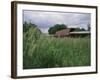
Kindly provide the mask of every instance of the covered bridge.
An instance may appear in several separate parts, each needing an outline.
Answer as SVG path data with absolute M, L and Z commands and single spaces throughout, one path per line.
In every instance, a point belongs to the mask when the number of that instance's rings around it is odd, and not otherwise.
M 64 30 L 60 30 L 56 32 L 54 36 L 57 37 L 65 37 L 70 35 L 70 29 L 62 29 Z
M 82 36 L 80 37 L 90 36 L 90 31 L 71 31 L 71 29 L 69 27 L 68 29 L 64 29 L 56 32 L 54 35 L 56 37 L 77 37 Z

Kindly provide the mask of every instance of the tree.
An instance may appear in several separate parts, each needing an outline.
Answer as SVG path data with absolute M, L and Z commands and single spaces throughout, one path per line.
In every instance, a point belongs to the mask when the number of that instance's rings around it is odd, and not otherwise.
M 30 23 L 24 22 L 23 27 L 23 32 L 26 32 L 30 29 L 28 28 L 34 27 L 34 28 L 38 26 L 32 23 Z
M 71 32 L 76 31 L 87 31 L 83 28 L 76 27 L 78 28 L 71 28 Z
M 54 25 L 54 26 L 49 28 L 48 32 L 50 33 L 48 34 L 54 34 L 58 31 L 64 29 L 68 28 L 67 27 L 66 25 L 62 24 L 58 24 Z
M 90 24 L 86 25 L 88 26 L 88 31 L 92 30 L 91 29 Z

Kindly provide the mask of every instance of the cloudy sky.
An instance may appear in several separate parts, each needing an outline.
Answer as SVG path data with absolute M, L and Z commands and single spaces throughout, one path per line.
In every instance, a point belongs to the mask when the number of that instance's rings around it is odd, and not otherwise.
M 27 10 L 24 10 L 23 13 L 23 22 L 26 22 L 24 21 L 29 22 L 36 24 L 40 30 L 44 33 L 48 33 L 48 29 L 54 25 L 57 24 L 64 24 L 68 26 L 70 28 L 71 27 L 75 27 L 73 28 L 78 27 L 82 28 L 87 29 L 87 25 L 90 24 L 90 19 L 91 15 L 88 13 L 78 13 L 64 12 L 55 12 L 41 11 L 33 11 L 29 10 L 31 11 Z

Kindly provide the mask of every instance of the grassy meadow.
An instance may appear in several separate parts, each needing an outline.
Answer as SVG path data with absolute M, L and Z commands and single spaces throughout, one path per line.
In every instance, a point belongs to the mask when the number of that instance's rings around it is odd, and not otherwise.
M 72 38 L 70 37 L 58 38 L 51 36 L 46 36 L 41 33 L 38 30 L 37 32 L 37 28 L 31 28 L 25 32 L 23 32 L 23 69 L 27 69 L 42 68 L 46 68 L 63 67 L 67 67 L 84 66 L 89 66 L 91 62 L 90 59 L 90 38 L 85 37 L 87 38 L 77 37 L 78 38 L 72 37 Z

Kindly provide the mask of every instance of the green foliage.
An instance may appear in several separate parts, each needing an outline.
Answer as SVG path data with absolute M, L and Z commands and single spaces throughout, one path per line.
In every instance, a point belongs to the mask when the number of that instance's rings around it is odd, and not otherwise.
M 27 69 L 40 68 L 44 68 L 61 67 L 84 66 L 89 66 L 91 62 L 90 51 L 90 39 L 88 38 L 67 38 L 69 37 L 63 38 L 56 38 L 52 36 L 51 37 L 47 36 L 44 36 L 38 28 L 32 24 L 25 23 L 23 27 L 23 69 Z
M 23 27 L 23 32 L 27 32 L 29 29 L 29 28 L 33 27 L 37 27 L 37 25 L 30 23 L 24 22 Z
M 24 65 L 24 69 L 42 68 L 46 68 L 61 67 L 70 67 L 74 66 L 72 67 L 77 66 L 89 66 L 90 64 L 90 39 L 86 38 L 59 38 L 51 37 L 41 36 L 37 43 L 35 45 L 35 43 L 30 45 L 30 46 L 33 45 L 34 47 L 30 49 L 32 50 L 31 56 L 26 54 L 26 57 L 23 58 L 24 60 L 25 61 L 23 67 Z M 33 48 L 35 47 L 35 49 Z
M 48 32 L 50 33 L 48 34 L 55 34 L 57 30 L 58 31 L 64 29 L 68 28 L 65 26 L 67 25 L 61 24 L 58 24 L 54 25 L 54 26 L 49 28 Z
M 83 28 L 77 28 L 79 27 L 75 28 L 71 28 L 71 31 L 87 31 Z
M 23 65 L 24 65 L 24 67 L 27 66 L 29 68 L 31 67 L 27 65 L 31 65 L 32 64 L 32 61 L 30 56 L 32 56 L 33 51 L 33 53 L 36 47 L 36 44 L 38 40 L 40 38 L 40 34 L 41 34 L 40 30 L 35 26 L 33 24 L 27 24 L 28 26 L 25 25 L 23 26 Z M 28 29 L 27 27 L 29 27 Z M 26 30 L 24 31 L 24 30 Z M 26 26 L 26 27 L 25 26 Z M 25 28 L 25 29 L 24 29 Z M 29 62 L 30 61 L 30 62 Z

